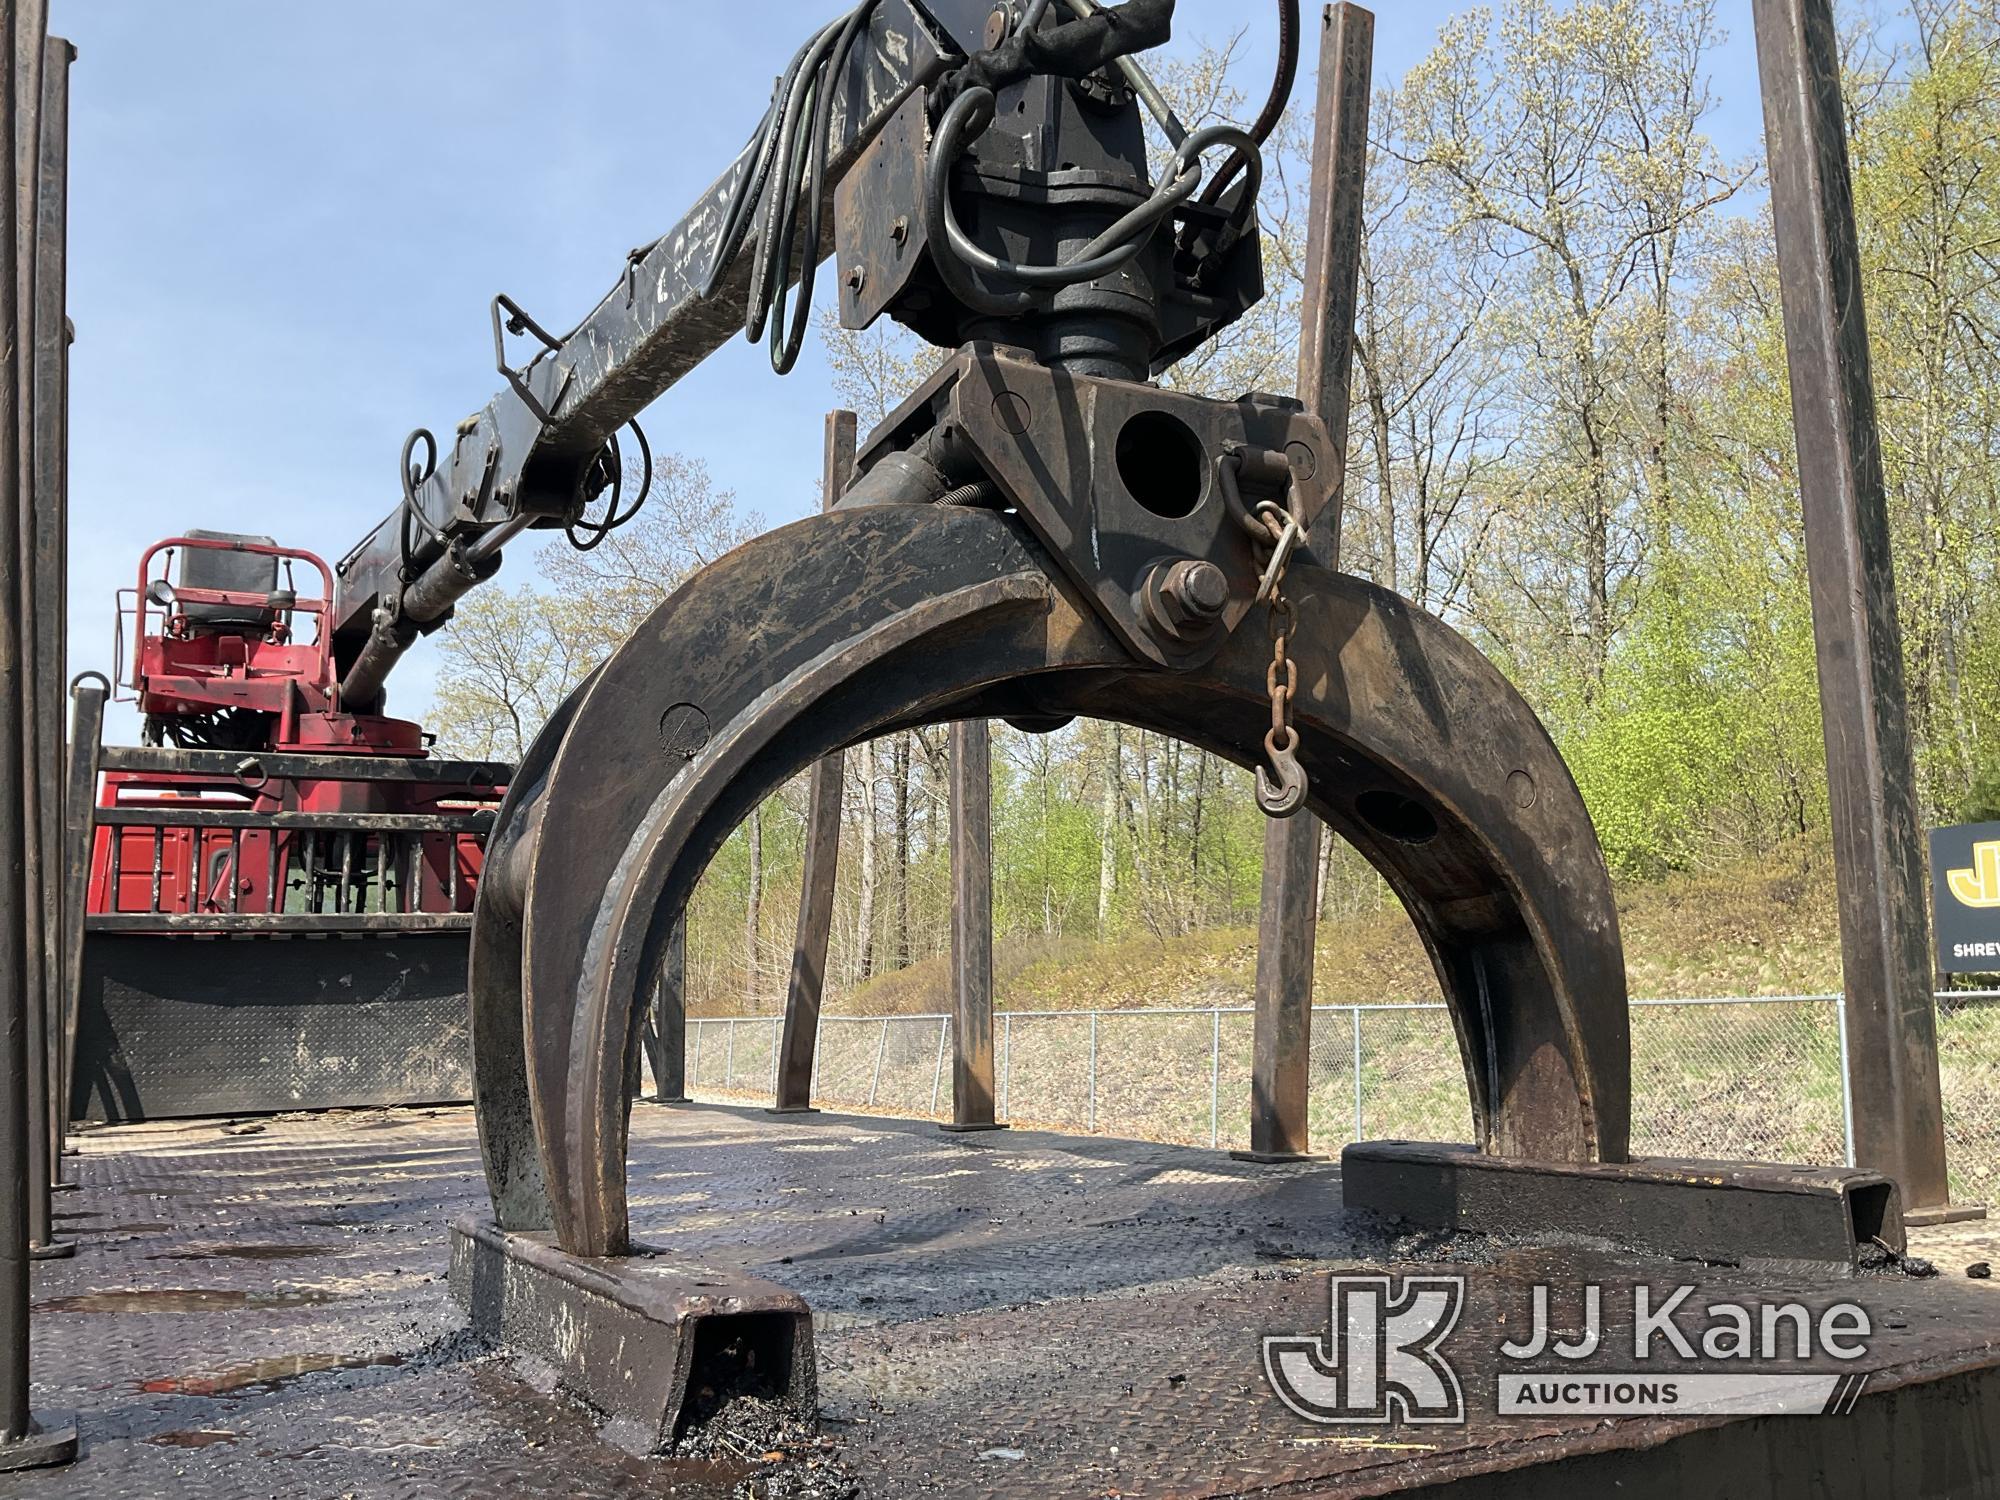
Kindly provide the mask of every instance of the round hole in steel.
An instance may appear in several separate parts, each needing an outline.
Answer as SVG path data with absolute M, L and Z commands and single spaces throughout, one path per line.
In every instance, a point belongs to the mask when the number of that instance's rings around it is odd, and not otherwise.
M 1437 837 L 1439 827 L 1435 815 L 1414 799 L 1392 791 L 1377 789 L 1362 793 L 1356 800 L 1356 812 L 1371 828 L 1387 837 L 1409 845 L 1422 845 Z
M 1199 505 L 1205 489 L 1207 464 L 1205 450 L 1198 436 L 1180 419 L 1162 410 L 1142 411 L 1128 420 L 1119 434 L 1115 452 L 1118 472 L 1129 493 L 1143 508 L 1163 518 L 1176 519 L 1190 515 Z

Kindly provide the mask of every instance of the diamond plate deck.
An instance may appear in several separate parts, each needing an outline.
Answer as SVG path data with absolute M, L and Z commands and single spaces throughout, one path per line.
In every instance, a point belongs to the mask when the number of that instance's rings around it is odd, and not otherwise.
M 634 1112 L 634 1223 L 644 1239 L 799 1290 L 816 1309 L 824 1433 L 867 1496 L 1372 1495 L 1456 1481 L 1455 1495 L 1603 1494 L 1616 1464 L 1669 1493 L 1764 1494 L 1745 1481 L 1783 1461 L 1794 1478 L 1906 1462 L 1914 1476 L 1973 1476 L 1950 1493 L 1993 1494 L 2000 1293 L 1962 1273 L 1992 1247 L 1964 1226 L 1914 1236 L 1916 1254 L 1941 1245 L 1940 1278 L 1773 1281 L 1713 1268 L 1619 1261 L 1581 1244 L 1558 1252 L 1487 1239 L 1416 1237 L 1344 1218 L 1331 1165 L 1259 1167 L 1200 1150 L 1026 1132 L 949 1137 L 926 1125 L 835 1115 L 771 1117 L 758 1110 L 640 1107 Z M 212 1121 L 110 1128 L 85 1135 L 60 1230 L 81 1244 L 76 1259 L 35 1269 L 37 1405 L 78 1410 L 86 1456 L 68 1471 L 0 1480 L 4 1500 L 106 1496 L 725 1496 L 753 1465 L 639 1461 L 598 1440 L 585 1414 L 537 1393 L 464 1335 L 446 1286 L 448 1218 L 483 1205 L 471 1112 L 444 1109 L 276 1118 L 241 1136 Z M 1364 1265 L 1464 1272 L 1470 1279 L 1469 1350 L 1509 1337 L 1532 1279 L 1687 1282 L 1760 1299 L 1859 1300 L 1878 1318 L 1870 1401 L 1900 1403 L 1878 1433 L 1849 1418 L 1781 1418 L 1779 1428 L 1711 1419 L 1496 1419 L 1490 1372 L 1466 1366 L 1471 1425 L 1423 1432 L 1315 1428 L 1281 1408 L 1259 1374 L 1260 1335 L 1324 1327 L 1324 1269 Z

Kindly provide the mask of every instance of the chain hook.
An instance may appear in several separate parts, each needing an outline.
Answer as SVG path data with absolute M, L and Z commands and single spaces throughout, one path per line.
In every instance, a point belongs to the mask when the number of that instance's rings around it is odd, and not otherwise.
M 1266 752 L 1271 767 L 1259 766 L 1255 772 L 1257 800 L 1260 808 L 1269 818 L 1278 819 L 1291 817 L 1303 807 L 1309 788 L 1309 778 L 1292 750 L 1272 750 L 1267 739 Z M 1274 768 L 1277 774 L 1275 780 L 1271 773 Z

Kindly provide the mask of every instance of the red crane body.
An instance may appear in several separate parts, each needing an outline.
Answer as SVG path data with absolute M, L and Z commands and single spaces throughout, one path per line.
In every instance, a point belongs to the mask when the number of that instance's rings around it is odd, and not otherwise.
M 482 860 L 483 832 L 365 826 L 370 819 L 470 813 L 495 807 L 504 789 L 489 781 L 355 780 L 271 774 L 258 755 L 429 758 L 421 726 L 386 716 L 343 712 L 329 623 L 334 573 L 320 557 L 261 538 L 194 532 L 156 542 L 140 560 L 137 588 L 120 596 L 118 646 L 121 700 L 137 704 L 147 744 L 242 753 L 234 774 L 108 770 L 100 787 L 88 903 L 90 914 L 166 918 L 162 930 L 199 931 L 201 918 L 297 913 L 470 913 Z M 104 815 L 136 810 L 160 815 L 147 824 L 113 824 Z M 350 825 L 316 829 L 303 825 L 319 814 Z M 126 675 L 125 626 L 129 616 L 134 642 Z M 223 827 L 202 814 L 225 814 Z

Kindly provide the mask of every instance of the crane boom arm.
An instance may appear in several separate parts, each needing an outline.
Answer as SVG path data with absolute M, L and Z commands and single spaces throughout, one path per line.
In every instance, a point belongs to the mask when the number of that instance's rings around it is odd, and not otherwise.
M 507 298 L 494 299 L 496 361 L 508 385 L 442 443 L 432 472 L 339 565 L 333 631 L 345 707 L 364 713 L 379 705 L 387 676 L 411 642 L 447 619 L 456 600 L 498 568 L 500 546 L 529 526 L 561 525 L 575 516 L 585 481 L 610 436 L 741 330 L 750 296 L 758 231 L 755 227 L 708 297 L 701 295 L 723 246 L 728 208 L 754 166 L 755 146 L 746 148 L 679 224 L 645 250 L 633 252 L 619 281 L 573 331 L 559 338 L 547 334 Z M 877 0 L 831 99 L 825 200 L 914 91 L 927 86 L 981 48 L 991 0 Z M 503 325 L 544 345 L 524 367 L 510 367 L 504 350 Z

